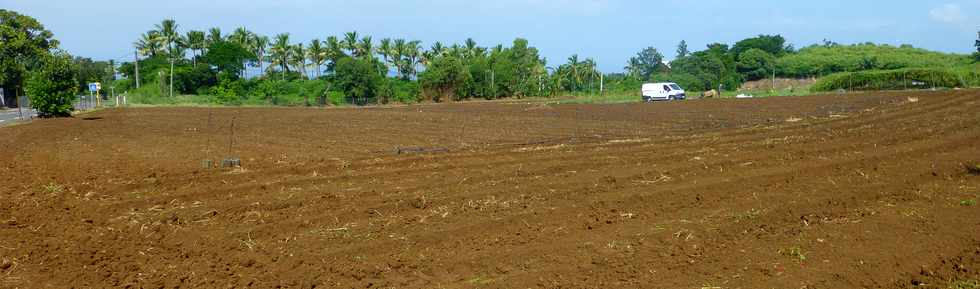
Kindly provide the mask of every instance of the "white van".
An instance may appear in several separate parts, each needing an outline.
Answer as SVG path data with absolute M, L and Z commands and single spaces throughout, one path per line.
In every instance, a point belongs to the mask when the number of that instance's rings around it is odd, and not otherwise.
M 647 102 L 657 100 L 682 100 L 686 98 L 685 91 L 680 86 L 675 83 L 648 83 L 642 85 L 642 99 Z

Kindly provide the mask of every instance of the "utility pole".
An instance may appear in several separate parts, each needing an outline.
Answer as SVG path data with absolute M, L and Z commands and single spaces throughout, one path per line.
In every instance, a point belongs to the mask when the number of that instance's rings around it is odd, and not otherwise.
M 173 81 L 174 59 L 172 55 L 171 56 L 171 62 L 170 73 L 169 90 L 169 94 L 172 99 L 173 96 Z
M 775 77 L 776 71 L 775 72 L 775 67 L 774 63 L 771 70 L 772 74 L 772 91 L 774 92 L 776 91 L 775 87 L 776 83 Z
M 602 96 L 604 91 L 604 75 L 598 67 L 598 57 L 596 57 L 596 70 L 600 76 L 600 83 L 599 96 Z
M 135 72 L 136 88 L 139 89 L 140 87 L 139 67 L 139 65 L 138 50 L 135 50 L 134 53 Z
M 493 69 L 491 69 L 491 86 L 493 93 L 495 99 L 497 96 L 495 82 L 495 73 Z
M 111 72 L 109 80 L 110 94 L 110 98 L 114 98 L 115 97 L 114 90 L 114 84 L 116 72 L 115 69 L 115 64 L 114 60 L 109 60 Z M 118 101 L 116 101 L 117 107 L 118 105 Z
M 0 88 L 0 108 L 6 108 L 4 92 L 4 90 L 1 86 Z

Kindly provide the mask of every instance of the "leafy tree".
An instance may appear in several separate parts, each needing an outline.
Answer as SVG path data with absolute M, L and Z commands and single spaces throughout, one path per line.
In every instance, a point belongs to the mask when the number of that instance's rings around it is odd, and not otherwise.
M 465 83 L 470 80 L 471 76 L 460 58 L 453 56 L 436 58 L 423 74 L 420 77 L 421 84 L 433 94 L 432 100 L 439 101 L 446 97 L 450 97 L 455 100 L 459 100 L 469 96 L 461 89 Z
M 73 102 L 77 88 L 77 82 L 71 57 L 64 52 L 42 57 L 40 69 L 32 73 L 26 84 L 26 90 L 33 107 L 37 109 L 40 117 L 70 117 L 73 106 Z
M 732 48 L 732 53 L 734 53 L 736 57 L 749 50 L 754 49 L 759 49 L 777 57 L 784 55 L 793 51 L 792 47 L 786 44 L 786 40 L 780 35 L 759 35 L 759 36 L 742 40 L 736 43 Z
M 15 94 L 23 94 L 21 90 L 28 71 L 38 68 L 42 63 L 42 58 L 50 54 L 50 50 L 58 47 L 58 41 L 52 38 L 53 34 L 34 18 L 0 8 L 0 87 L 6 91 L 4 95 L 12 100 Z M 4 101 L 9 104 L 14 101 Z
M 866 56 L 861 59 L 860 68 L 862 70 L 873 70 L 879 67 L 879 62 L 877 57 L 875 56 Z
M 217 69 L 222 76 L 222 79 L 230 77 L 232 79 L 238 79 L 245 68 L 245 62 L 255 59 L 255 55 L 250 51 L 238 43 L 229 41 L 221 41 L 212 44 L 208 47 L 207 52 L 203 58 L 209 65 Z
M 636 57 L 639 61 L 639 65 L 638 69 L 640 76 L 644 79 L 649 79 L 653 74 L 669 71 L 668 67 L 664 63 L 664 57 L 656 48 L 648 47 L 639 52 Z
M 682 41 L 678 44 L 677 53 L 677 58 L 682 58 L 686 56 L 690 53 L 688 47 L 688 46 L 685 40 L 680 40 Z
M 736 63 L 733 56 L 728 53 L 728 48 L 726 44 L 715 44 L 709 45 L 708 50 L 695 52 L 688 56 L 674 61 L 671 72 L 681 75 L 688 75 L 693 76 L 699 80 L 699 83 L 691 84 L 686 87 L 692 90 L 704 90 L 717 89 L 720 85 L 727 89 L 735 89 L 739 87 L 741 83 L 741 79 L 736 70 Z
M 88 83 L 95 82 L 102 82 L 107 88 L 112 77 L 112 69 L 108 61 L 94 61 L 89 58 L 75 57 L 72 61 L 77 74 L 76 75 L 78 90 L 82 91 L 87 90 Z
M 376 59 L 345 57 L 339 60 L 336 66 L 336 79 L 338 87 L 343 91 L 346 97 L 354 99 L 367 99 L 377 97 L 378 93 L 377 89 L 382 77 L 379 73 L 381 64 Z
M 757 48 L 753 48 L 741 54 L 737 64 L 737 72 L 745 76 L 746 80 L 757 80 L 766 78 L 771 74 L 775 60 L 775 57 L 767 52 Z
M 209 67 L 204 65 L 195 66 L 185 65 L 176 66 L 174 84 L 175 90 L 183 94 L 207 94 L 207 88 L 214 86 L 218 83 L 218 74 Z M 222 80 L 232 80 L 237 78 L 237 74 L 229 74 L 232 72 L 223 72 Z

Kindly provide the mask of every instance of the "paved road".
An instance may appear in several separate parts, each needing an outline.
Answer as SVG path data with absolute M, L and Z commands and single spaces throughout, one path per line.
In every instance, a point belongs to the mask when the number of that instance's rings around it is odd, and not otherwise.
M 21 113 L 18 109 L 14 108 L 0 108 L 0 125 L 8 124 L 12 122 L 21 121 Z M 74 105 L 76 111 L 80 111 L 84 110 L 91 109 L 90 104 L 76 101 Z M 24 108 L 23 113 L 24 117 L 29 119 L 36 117 L 36 111 L 32 109 L 28 109 Z
M 20 121 L 20 116 L 21 116 L 20 112 L 16 109 L 0 109 L 0 125 L 7 124 L 11 122 Z M 34 111 L 25 109 L 23 113 L 25 117 L 28 117 L 34 115 Z

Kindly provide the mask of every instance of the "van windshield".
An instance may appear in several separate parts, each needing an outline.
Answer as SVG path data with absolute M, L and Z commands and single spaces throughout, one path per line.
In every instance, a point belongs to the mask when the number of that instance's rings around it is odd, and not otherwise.
M 675 84 L 671 84 L 670 87 L 675 90 L 682 90 L 679 86 Z

